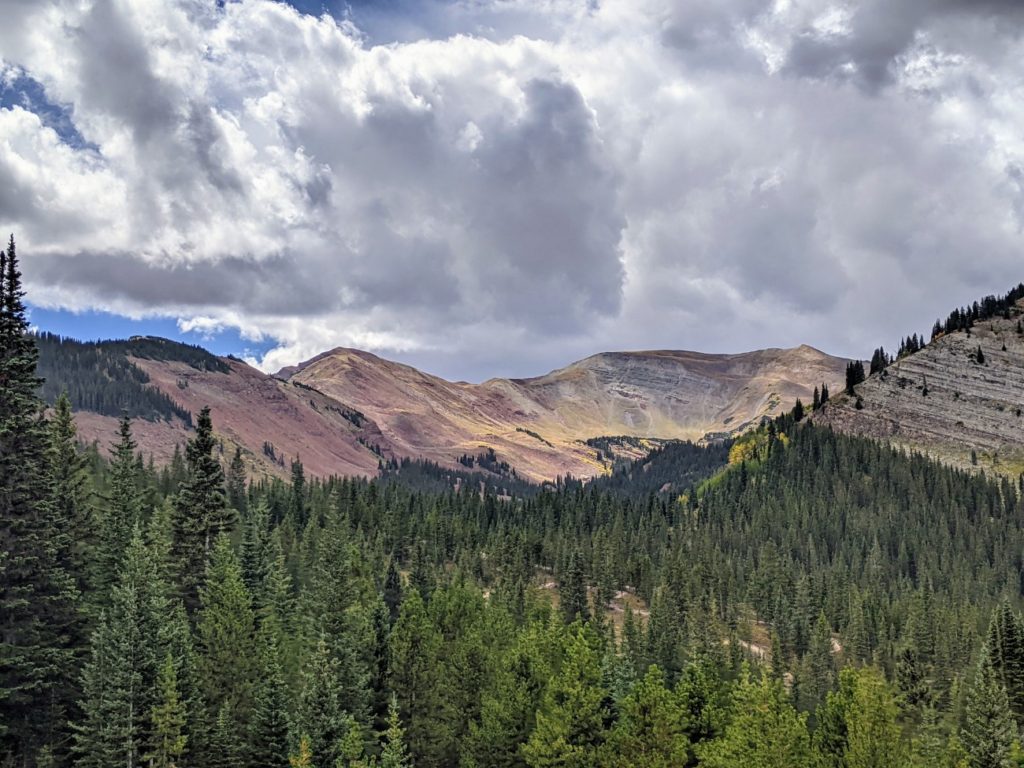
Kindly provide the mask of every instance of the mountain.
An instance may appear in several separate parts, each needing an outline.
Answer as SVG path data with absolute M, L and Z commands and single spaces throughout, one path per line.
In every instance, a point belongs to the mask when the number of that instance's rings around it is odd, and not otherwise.
M 291 383 L 308 386 L 356 409 L 376 423 L 393 451 L 446 464 L 491 448 L 521 474 L 538 480 L 566 474 L 583 477 L 604 473 L 611 463 L 606 443 L 596 444 L 593 439 L 609 436 L 666 440 L 695 440 L 732 435 L 790 408 L 798 397 L 810 403 L 813 388 L 823 382 L 838 389 L 846 362 L 806 346 L 793 349 L 771 349 L 741 354 L 719 355 L 674 351 L 622 352 L 597 354 L 540 377 L 525 379 L 492 379 L 480 384 L 448 381 L 359 350 L 339 348 L 278 374 Z M 614 441 L 612 451 L 650 449 L 631 440 Z
M 854 395 L 836 394 L 814 420 L 848 433 L 882 439 L 896 445 L 925 452 L 955 466 L 967 467 L 976 465 L 1014 476 L 1024 471 L 1024 328 L 1021 324 L 1024 302 L 1012 291 L 1008 301 L 991 297 L 967 310 L 954 312 L 955 321 L 936 325 L 933 339 L 918 350 L 897 359 L 856 386 Z
M 223 454 L 229 456 L 240 446 L 251 468 L 261 473 L 286 474 L 292 458 L 300 457 L 308 473 L 321 476 L 336 474 L 369 476 L 377 473 L 380 459 L 394 456 L 376 425 L 361 414 L 299 384 L 288 383 L 265 374 L 237 359 L 216 357 L 203 349 L 163 339 L 138 337 L 122 341 L 84 343 L 44 334 L 36 338 L 40 351 L 39 374 L 46 379 L 42 394 L 50 403 L 66 387 L 75 408 L 80 439 L 106 447 L 116 438 L 118 416 L 123 412 L 133 418 L 133 432 L 141 450 L 161 464 L 171 459 L 176 446 L 182 446 L 189 437 L 193 414 L 209 405 Z
M 812 389 L 823 381 L 838 390 L 846 361 L 805 346 L 728 355 L 673 351 L 601 353 L 534 379 L 493 379 L 480 384 L 449 381 L 359 350 L 338 348 L 270 377 L 238 359 L 216 357 L 200 348 L 147 337 L 88 344 L 41 335 L 41 373 L 49 380 L 43 393 L 51 402 L 63 386 L 69 387 L 82 438 L 108 445 L 116 433 L 117 416 L 127 407 L 141 451 L 165 462 L 187 438 L 192 415 L 208 404 L 226 455 L 241 447 L 252 468 L 276 474 L 287 473 L 291 459 L 300 457 L 308 474 L 374 475 L 381 459 L 419 458 L 453 468 L 487 470 L 539 481 L 562 476 L 590 477 L 608 472 L 617 460 L 636 459 L 668 440 L 701 440 L 732 435 L 790 408 L 798 397 L 809 403 Z

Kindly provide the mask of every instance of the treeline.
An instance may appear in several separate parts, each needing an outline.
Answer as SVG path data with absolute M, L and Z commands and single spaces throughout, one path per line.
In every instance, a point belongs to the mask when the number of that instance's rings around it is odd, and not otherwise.
M 39 394 L 47 404 L 54 405 L 62 391 L 67 390 L 74 410 L 86 410 L 110 416 L 126 414 L 132 418 L 152 421 L 179 418 L 192 427 L 192 414 L 162 392 L 149 386 L 149 376 L 127 358 L 132 357 L 155 360 L 183 362 L 198 370 L 225 373 L 230 369 L 225 362 L 199 347 L 158 338 L 137 336 L 127 340 L 84 342 L 43 332 L 34 335 L 39 355 L 38 374 L 42 381 Z
M 105 342 L 82 342 L 48 333 L 39 333 L 35 338 L 39 354 L 38 372 L 41 379 L 40 396 L 50 405 L 55 404 L 62 391 L 67 390 L 74 409 L 91 411 L 110 416 L 120 416 L 123 412 L 132 417 L 152 421 L 179 418 L 192 425 L 192 415 L 162 392 L 149 386 L 149 376 L 128 360 L 122 351 L 114 349 Z
M 13 242 L 0 260 L 0 623 L 0 763 L 13 766 L 346 767 L 367 766 L 707 766 L 715 768 L 1013 765 L 1024 704 L 1024 629 L 1019 614 L 1024 527 L 1019 488 L 815 427 L 807 418 L 782 417 L 732 447 L 731 464 L 681 500 L 666 494 L 630 495 L 568 481 L 511 499 L 479 488 L 415 490 L 396 480 L 309 479 L 296 461 L 289 480 L 248 481 L 239 454 L 224 468 L 205 409 L 182 458 L 158 470 L 137 453 L 129 419 L 123 419 L 110 462 L 77 445 L 70 403 L 60 397 L 48 422 L 40 419 L 35 340 L 27 332 Z M 679 458 L 667 450 L 650 459 L 648 473 Z

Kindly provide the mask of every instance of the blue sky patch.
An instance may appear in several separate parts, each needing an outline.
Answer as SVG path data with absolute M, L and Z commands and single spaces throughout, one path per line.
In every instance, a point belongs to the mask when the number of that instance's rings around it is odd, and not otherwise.
M 63 142 L 76 149 L 98 150 L 97 146 L 85 140 L 74 123 L 70 108 L 53 102 L 48 98 L 42 85 L 32 78 L 22 73 L 9 81 L 0 80 L 0 108 L 10 108 L 18 106 L 37 115 L 44 124 L 54 130 L 60 137 Z

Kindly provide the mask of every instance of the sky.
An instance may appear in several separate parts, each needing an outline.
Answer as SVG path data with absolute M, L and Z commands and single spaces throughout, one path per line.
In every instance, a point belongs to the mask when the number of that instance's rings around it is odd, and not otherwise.
M 536 375 L 600 350 L 668 348 L 721 352 L 810 344 L 833 354 L 865 357 L 970 301 L 1024 281 L 1024 3 L 1014 0 L 387 0 L 377 2 L 233 0 L 0 0 L 0 231 L 16 235 L 35 326 L 84 339 L 155 332 L 239 355 L 270 372 L 337 346 L 356 346 L 455 379 Z

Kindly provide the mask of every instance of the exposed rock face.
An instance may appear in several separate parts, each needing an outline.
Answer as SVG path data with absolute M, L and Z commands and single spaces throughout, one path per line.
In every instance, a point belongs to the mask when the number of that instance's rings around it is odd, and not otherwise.
M 1022 311 L 1019 305 L 1010 320 L 1001 318 L 979 322 L 969 333 L 960 331 L 938 337 L 920 351 L 894 362 L 881 374 L 872 375 L 855 389 L 862 403 L 858 410 L 856 398 L 834 392 L 831 402 L 814 418 L 845 432 L 884 439 L 903 447 L 920 450 L 957 466 L 972 466 L 972 450 L 979 464 L 1013 476 L 1024 470 L 1024 338 L 1017 330 L 1018 316 Z M 976 351 L 981 347 L 983 362 L 979 364 Z
M 671 351 L 607 353 L 596 355 L 541 377 L 529 379 L 493 379 L 478 385 L 450 382 L 358 350 L 338 349 L 284 372 L 290 381 L 311 386 L 373 419 L 395 453 L 450 463 L 463 454 L 476 454 L 488 446 L 525 476 L 546 480 L 563 473 L 589 477 L 606 469 L 595 450 L 584 444 L 585 439 L 609 435 L 698 440 L 709 434 L 731 435 L 791 407 L 797 397 L 809 404 L 813 388 L 825 381 L 833 391 L 840 387 L 846 362 L 805 346 L 790 350 L 772 349 L 731 356 Z

